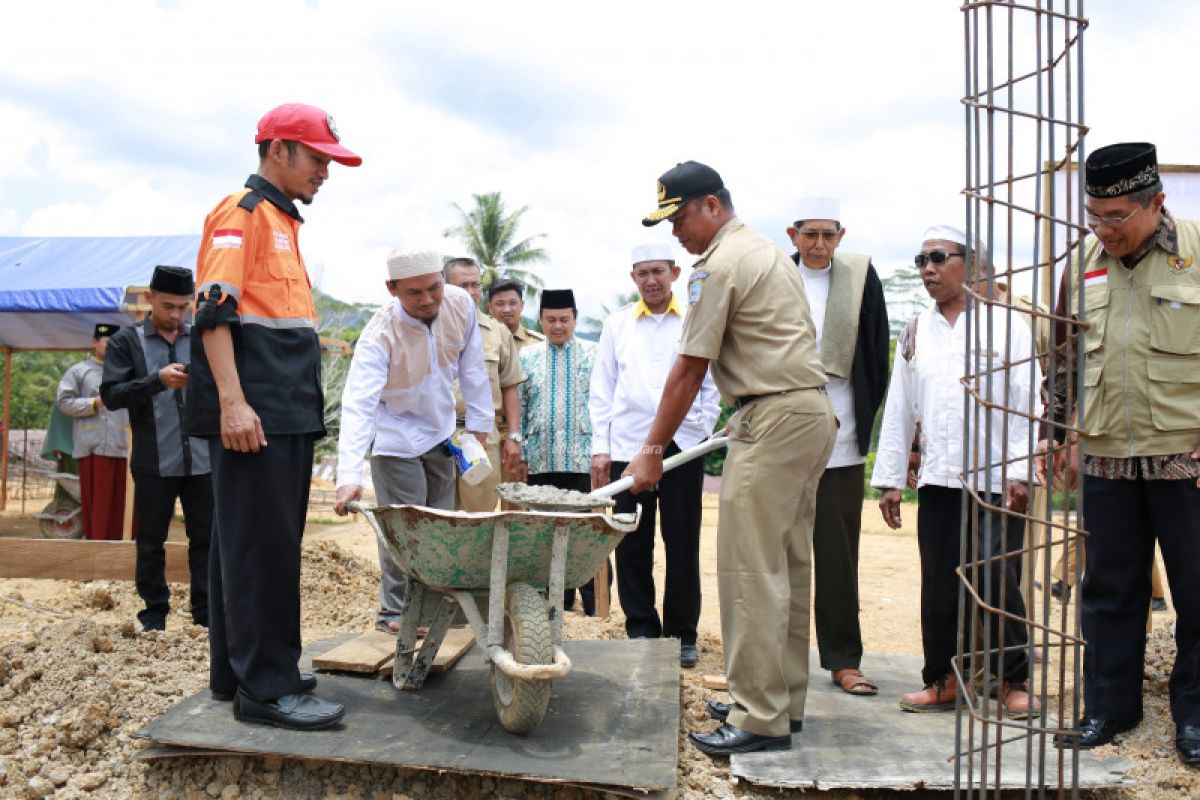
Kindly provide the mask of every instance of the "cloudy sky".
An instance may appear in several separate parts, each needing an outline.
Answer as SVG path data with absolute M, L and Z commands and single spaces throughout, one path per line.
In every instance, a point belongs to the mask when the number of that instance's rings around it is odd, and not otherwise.
M 342 300 L 381 301 L 384 256 L 393 243 L 433 242 L 450 254 L 460 249 L 440 236 L 475 193 L 500 190 L 511 206 L 529 206 L 523 233 L 543 233 L 551 260 L 540 268 L 547 287 L 575 287 L 586 313 L 626 290 L 629 248 L 644 241 L 671 241 L 666 226 L 645 230 L 638 221 L 654 206 L 656 177 L 679 160 L 700 159 L 721 171 L 744 220 L 783 243 L 795 200 L 805 194 L 834 194 L 842 198 L 847 250 L 871 253 L 884 274 L 910 259 L 928 223 L 964 219 L 963 17 L 952 0 L 809 2 L 570 3 L 564 2 L 351 2 L 50 0 L 0 4 L 0 236 L 198 234 L 206 212 L 256 168 L 253 139 L 257 119 L 273 105 L 300 100 L 331 112 L 346 144 L 365 158 L 361 169 L 333 166 L 331 178 L 308 210 L 301 243 L 316 284 Z M 1200 71 L 1192 51 L 1200 4 L 1178 0 L 1087 2 L 1085 109 L 1091 148 L 1127 138 L 1156 141 L 1163 162 L 1200 164 L 1200 107 L 1191 100 Z M 1032 35 L 1021 32 L 1021 62 L 1033 63 Z

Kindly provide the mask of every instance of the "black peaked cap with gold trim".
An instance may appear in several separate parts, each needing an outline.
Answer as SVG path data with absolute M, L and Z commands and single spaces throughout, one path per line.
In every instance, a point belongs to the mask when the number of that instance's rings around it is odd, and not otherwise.
M 642 220 L 645 227 L 653 226 L 674 214 L 688 202 L 699 197 L 714 194 L 725 188 L 720 175 L 711 167 L 695 161 L 686 161 L 678 164 L 660 177 L 657 185 L 658 205 L 656 210 Z

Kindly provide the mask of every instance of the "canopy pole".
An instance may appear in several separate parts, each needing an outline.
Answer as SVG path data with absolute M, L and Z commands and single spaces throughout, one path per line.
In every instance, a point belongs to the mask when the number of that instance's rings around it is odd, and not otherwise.
M 13 351 L 10 347 L 3 346 L 5 361 L 3 399 L 3 418 L 0 422 L 0 511 L 6 510 L 7 504 L 7 493 L 9 458 L 10 400 Z

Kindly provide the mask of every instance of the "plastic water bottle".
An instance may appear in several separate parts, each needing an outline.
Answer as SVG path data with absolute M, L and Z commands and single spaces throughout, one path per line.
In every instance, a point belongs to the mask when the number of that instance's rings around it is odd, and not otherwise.
M 493 468 L 485 450 L 474 435 L 465 431 L 458 431 L 450 438 L 448 445 L 459 473 L 468 485 L 477 485 L 491 473 Z

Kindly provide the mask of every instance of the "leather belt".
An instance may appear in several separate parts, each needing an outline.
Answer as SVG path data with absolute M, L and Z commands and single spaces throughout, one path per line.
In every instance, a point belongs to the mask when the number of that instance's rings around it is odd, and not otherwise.
M 462 417 L 456 417 L 456 426 L 459 428 L 466 428 L 466 419 Z
M 746 406 L 763 398 L 768 397 L 787 394 L 799 391 L 814 391 L 825 392 L 825 386 L 819 387 L 812 387 L 801 389 L 783 390 L 785 391 L 767 393 L 758 395 L 747 395 L 736 399 L 734 402 L 735 409 L 740 411 Z

